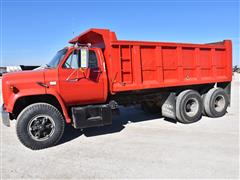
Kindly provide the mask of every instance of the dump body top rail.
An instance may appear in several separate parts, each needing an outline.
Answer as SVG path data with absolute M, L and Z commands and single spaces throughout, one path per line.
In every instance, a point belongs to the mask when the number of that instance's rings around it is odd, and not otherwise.
M 112 94 L 122 91 L 128 91 L 152 88 L 157 88 L 179 86 L 220 82 L 232 81 L 232 44 L 230 40 L 225 40 L 221 42 L 206 44 L 173 43 L 163 42 L 130 41 L 121 40 L 117 40 L 115 33 L 105 29 L 90 29 L 71 40 L 70 43 L 91 43 L 93 47 L 98 47 L 102 48 L 104 54 L 108 76 L 109 89 Z

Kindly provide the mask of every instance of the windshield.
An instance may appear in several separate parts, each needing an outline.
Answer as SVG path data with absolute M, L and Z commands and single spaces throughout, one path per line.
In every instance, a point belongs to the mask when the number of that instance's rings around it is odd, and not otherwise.
M 47 67 L 54 68 L 56 68 L 60 62 L 60 61 L 65 55 L 67 51 L 67 49 L 63 49 L 59 51 L 58 51 L 51 61 L 47 64 Z

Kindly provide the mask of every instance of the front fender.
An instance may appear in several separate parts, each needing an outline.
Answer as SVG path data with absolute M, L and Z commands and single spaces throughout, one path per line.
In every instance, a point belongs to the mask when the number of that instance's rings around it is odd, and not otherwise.
M 66 123 L 71 123 L 71 118 L 69 117 L 67 109 L 64 102 L 63 101 L 61 97 L 56 91 L 49 89 L 46 94 L 45 89 L 43 92 L 43 89 L 25 89 L 27 90 L 23 90 L 16 94 L 11 94 L 11 95 L 8 102 L 7 106 L 5 107 L 7 112 L 13 112 L 13 109 L 16 102 L 19 98 L 28 96 L 45 95 L 47 94 L 52 95 L 57 99 L 62 109 L 64 117 L 65 117 Z
M 43 88 L 41 89 L 24 89 L 17 93 L 16 94 L 12 93 L 9 98 L 7 103 L 6 108 L 5 106 L 7 112 L 13 112 L 13 109 L 16 102 L 19 98 L 29 96 L 37 95 L 41 95 L 45 94 L 45 89 Z
M 48 94 L 55 96 L 61 106 L 63 112 L 66 122 L 67 123 L 71 123 L 71 119 L 68 114 L 67 108 L 64 102 L 61 97 L 58 93 L 57 91 L 56 93 L 56 91 L 52 89 L 48 89 L 47 91 L 47 95 Z

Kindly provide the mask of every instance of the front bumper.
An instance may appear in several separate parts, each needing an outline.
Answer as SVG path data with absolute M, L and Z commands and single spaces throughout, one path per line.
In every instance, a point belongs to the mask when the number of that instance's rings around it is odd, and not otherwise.
M 10 124 L 9 113 L 5 111 L 4 107 L 2 104 L 0 112 L 0 116 L 2 119 L 3 124 L 6 126 L 10 127 Z

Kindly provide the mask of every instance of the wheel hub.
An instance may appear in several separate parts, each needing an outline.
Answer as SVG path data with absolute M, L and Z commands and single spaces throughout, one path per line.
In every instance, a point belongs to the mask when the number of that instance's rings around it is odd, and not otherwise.
M 50 116 L 46 115 L 40 115 L 36 116 L 29 121 L 28 128 L 28 132 L 32 139 L 39 141 L 43 141 L 49 139 L 47 138 L 51 137 L 54 132 L 55 128 L 55 124 L 53 120 Z
M 220 112 L 224 109 L 225 105 L 226 101 L 225 103 L 225 98 L 221 95 L 220 95 L 216 97 L 214 103 L 214 107 L 216 111 Z
M 186 102 L 185 111 L 187 115 L 191 117 L 195 116 L 198 111 L 199 107 L 199 104 L 197 100 L 198 99 L 192 98 L 190 99 Z

